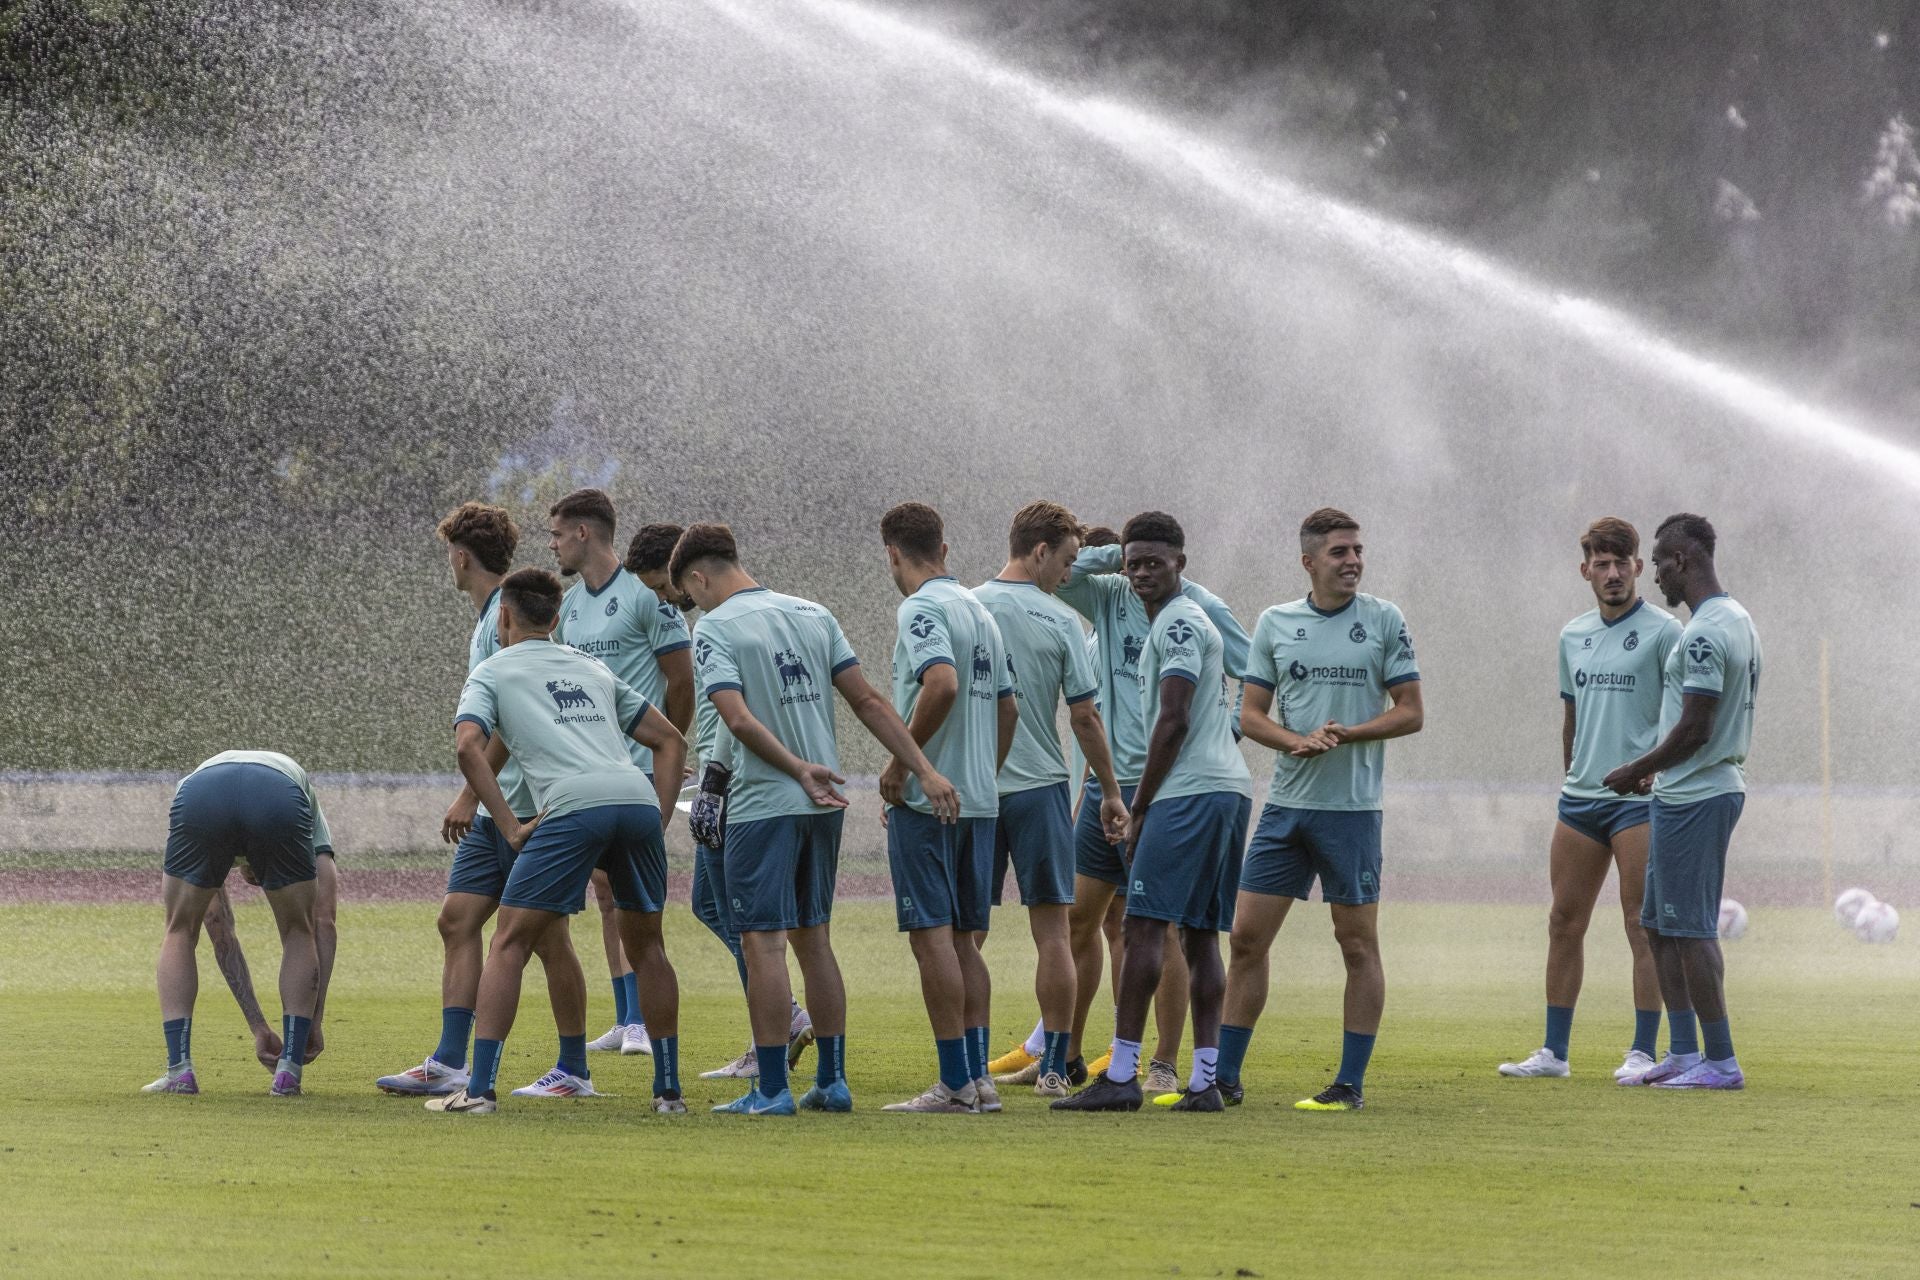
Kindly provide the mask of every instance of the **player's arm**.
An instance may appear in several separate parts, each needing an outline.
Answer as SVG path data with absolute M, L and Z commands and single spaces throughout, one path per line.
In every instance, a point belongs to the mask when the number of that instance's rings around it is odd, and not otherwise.
M 997 734 L 996 775 L 1004 765 L 1016 735 L 1018 724 L 1018 706 L 1016 697 L 1010 688 L 1001 692 L 997 701 Z
M 1240 724 L 1242 736 L 1277 752 L 1301 759 L 1320 755 L 1338 744 L 1320 728 L 1304 736 L 1282 725 L 1270 715 L 1273 689 L 1257 678 L 1249 678 L 1244 685 L 1244 697 L 1240 714 Z
M 837 788 L 846 779 L 824 765 L 806 761 L 788 749 L 780 739 L 751 713 L 739 688 L 721 687 L 710 689 L 709 698 L 726 729 L 738 743 L 758 758 L 796 780 L 814 804 L 845 808 L 848 800 Z
M 1576 710 L 1574 700 L 1563 696 L 1563 705 L 1564 709 L 1562 737 L 1563 747 L 1563 772 L 1571 771 L 1576 735 Z
M 1324 727 L 1326 731 L 1340 745 L 1361 742 L 1392 739 L 1420 732 L 1425 722 L 1420 680 L 1412 678 L 1393 685 L 1387 690 L 1391 705 L 1383 713 L 1357 726 L 1345 726 L 1334 723 Z
M 1081 548 L 1065 580 L 1056 591 L 1056 597 L 1091 622 L 1097 621 L 1100 605 L 1109 591 L 1131 590 L 1120 576 L 1123 564 L 1122 548 L 1117 546 Z
M 1069 703 L 1069 723 L 1086 763 L 1085 770 L 1097 779 L 1101 787 L 1101 812 L 1102 824 L 1110 843 L 1124 843 L 1128 821 L 1127 809 L 1114 773 L 1103 720 L 1092 696 Z
M 670 824 L 681 786 L 686 758 L 686 742 L 679 728 L 655 706 L 642 700 L 642 709 L 628 726 L 628 736 L 654 753 L 654 779 L 663 828 Z
M 691 648 L 683 643 L 681 647 L 656 656 L 665 684 L 665 717 L 684 738 L 693 722 L 695 707 L 695 679 Z
M 511 812 L 497 781 L 497 766 L 492 759 L 499 735 L 473 717 L 464 717 L 456 723 L 456 755 L 460 771 L 494 819 L 495 824 L 510 847 L 517 851 L 524 843 L 540 819 L 524 824 Z M 501 745 L 497 747 L 501 761 L 505 759 L 505 747 Z
M 1158 789 L 1171 769 L 1190 730 L 1190 714 L 1191 702 L 1196 685 L 1192 678 L 1183 673 L 1175 672 L 1162 676 L 1159 687 L 1160 704 L 1158 715 L 1150 733 L 1143 772 L 1133 801 L 1127 855 L 1130 863 L 1142 821 Z
M 224 884 L 209 902 L 204 919 L 205 928 L 218 966 L 253 1036 L 257 1057 L 267 1069 L 273 1070 L 283 1049 L 282 1042 L 267 1021 L 257 999 L 246 960 L 238 937 L 230 901 Z
M 920 690 L 915 702 L 912 720 L 906 726 L 916 745 L 923 748 L 943 725 L 958 699 L 957 669 L 951 660 L 941 656 L 923 667 L 919 676 Z M 889 805 L 900 805 L 909 769 L 896 754 L 883 769 L 878 782 L 882 798 Z
M 1199 606 L 1220 633 L 1223 646 L 1223 665 L 1227 675 L 1234 680 L 1243 680 L 1246 674 L 1251 644 L 1251 638 L 1226 603 L 1203 585 L 1182 578 L 1180 591 Z
M 480 799 L 471 785 L 463 782 L 461 791 L 443 819 L 442 836 L 445 843 L 456 844 L 469 832 L 476 817 Z M 503 740 L 495 735 L 487 742 L 487 758 L 493 773 L 497 776 L 509 755 Z
M 1680 719 L 1666 737 L 1648 753 L 1611 771 L 1602 783 L 1618 794 L 1646 793 L 1651 787 L 1653 776 L 1686 760 L 1707 744 L 1711 737 L 1719 708 L 1719 695 L 1711 692 L 1688 690 L 1683 693 Z
M 834 686 L 855 716 L 875 739 L 918 780 L 935 814 L 943 822 L 956 821 L 958 814 L 958 795 L 952 784 L 935 770 L 913 734 L 887 701 L 866 681 L 857 664 L 844 664 L 833 675 Z

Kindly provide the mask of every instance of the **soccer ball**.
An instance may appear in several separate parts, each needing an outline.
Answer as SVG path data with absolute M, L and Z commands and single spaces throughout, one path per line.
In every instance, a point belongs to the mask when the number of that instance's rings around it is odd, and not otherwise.
M 1855 935 L 1867 943 L 1890 943 L 1896 938 L 1899 924 L 1898 913 L 1891 905 L 1876 901 L 1867 905 L 1857 916 L 1854 926 Z
M 1742 904 L 1730 898 L 1723 898 L 1720 907 L 1718 923 L 1718 933 L 1720 938 L 1731 941 L 1740 939 L 1746 932 L 1749 924 L 1748 913 Z
M 1874 902 L 1874 896 L 1867 889 L 1855 887 L 1845 891 L 1836 898 L 1834 905 L 1834 912 L 1836 919 L 1843 927 L 1852 928 L 1863 908 Z

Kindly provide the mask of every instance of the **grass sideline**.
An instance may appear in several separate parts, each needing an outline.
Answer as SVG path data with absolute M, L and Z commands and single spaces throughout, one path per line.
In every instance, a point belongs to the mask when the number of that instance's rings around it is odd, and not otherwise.
M 837 924 L 853 1004 L 849 1059 L 856 1115 L 756 1121 L 703 1114 L 735 1089 L 691 1080 L 692 1116 L 668 1119 L 644 1112 L 651 1060 L 595 1055 L 596 1082 L 622 1096 L 597 1103 L 510 1102 L 496 1118 L 443 1119 L 371 1090 L 369 1079 L 424 1055 L 437 1029 L 438 950 L 431 903 L 355 905 L 346 914 L 325 1053 L 309 1070 L 309 1097 L 276 1102 L 204 946 L 194 1046 L 205 1094 L 192 1100 L 139 1095 L 162 1061 L 151 975 L 158 910 L 134 905 L 0 907 L 0 1187 L 0 1273 L 516 1275 L 598 1267 L 666 1276 L 781 1273 L 999 1275 L 1046 1268 L 1115 1276 L 1617 1274 L 1693 1264 L 1717 1275 L 1912 1275 L 1920 1213 L 1920 1116 L 1911 1054 L 1920 1034 L 1920 955 L 1911 943 L 1865 948 L 1816 911 L 1755 911 L 1750 936 L 1729 949 L 1736 1036 L 1754 1086 L 1742 1096 L 1619 1091 L 1608 1078 L 1630 1027 L 1617 919 L 1596 922 L 1570 1081 L 1504 1082 L 1492 1066 L 1536 1047 L 1544 914 L 1535 908 L 1388 905 L 1383 917 L 1391 995 L 1364 1114 L 1300 1115 L 1289 1103 L 1325 1083 L 1338 1055 L 1338 964 L 1321 906 L 1302 910 L 1275 950 L 1274 996 L 1248 1062 L 1248 1105 L 1222 1116 L 1057 1117 L 1017 1090 L 1000 1117 L 896 1117 L 877 1111 L 932 1079 L 932 1055 L 911 962 L 884 903 L 847 904 Z M 668 931 L 683 982 L 683 1054 L 690 1074 L 733 1056 L 744 1039 L 740 997 L 722 952 L 681 909 Z M 990 950 L 997 984 L 995 1052 L 1031 1022 L 1030 949 L 1018 912 L 1005 912 Z M 536 966 L 503 1069 L 503 1083 L 523 1083 L 552 1062 L 552 1031 Z M 264 906 L 245 906 L 240 924 L 271 1016 L 275 951 Z M 611 1003 L 602 982 L 590 981 L 596 1032 Z M 591 976 L 599 967 L 596 937 L 576 930 Z

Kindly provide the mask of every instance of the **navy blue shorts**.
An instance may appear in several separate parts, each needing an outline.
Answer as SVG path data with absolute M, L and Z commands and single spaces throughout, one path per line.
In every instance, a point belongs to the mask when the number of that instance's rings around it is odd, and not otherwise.
M 723 890 L 735 933 L 779 931 L 819 926 L 831 920 L 844 811 L 786 816 L 728 824 L 723 859 Z
M 1232 926 L 1252 801 L 1232 791 L 1156 799 L 1148 808 L 1136 843 L 1126 910 L 1127 916 L 1165 920 L 1189 929 L 1228 931 Z
M 1676 804 L 1652 799 L 1651 836 L 1641 926 L 1667 937 L 1717 938 L 1727 847 L 1744 805 L 1744 793 L 1725 793 L 1692 803 Z
M 1571 797 L 1563 794 L 1558 801 L 1558 821 L 1585 838 L 1602 845 L 1610 845 L 1613 837 L 1624 831 L 1650 822 L 1651 802 L 1645 798 L 1633 799 L 1621 797 L 1595 799 Z
M 445 892 L 472 894 L 498 901 L 503 893 L 516 856 L 492 819 L 482 810 L 477 814 L 473 824 L 456 848 Z
M 245 858 L 263 889 L 276 890 L 317 878 L 311 811 L 303 789 L 280 770 L 258 763 L 229 762 L 201 769 L 184 780 L 173 799 L 163 865 L 165 873 L 207 890 L 223 886 L 236 858 Z
M 691 892 L 691 906 L 696 917 L 738 958 L 741 951 L 739 932 L 733 927 L 731 912 L 726 896 L 727 890 L 723 855 L 696 842 Z
M 944 926 L 967 932 L 986 931 L 990 923 L 996 818 L 961 818 L 953 824 L 942 824 L 936 817 L 901 806 L 888 808 L 887 843 L 899 931 L 907 931 Z
M 606 870 L 617 909 L 647 913 L 661 912 L 665 904 L 667 873 L 659 811 L 654 805 L 628 803 L 594 806 L 542 821 L 526 842 L 511 869 L 500 897 L 500 905 L 570 915 L 582 910 L 594 869 Z
M 1269 804 L 1265 806 L 1246 856 L 1240 886 L 1250 892 L 1307 900 L 1316 879 L 1320 882 L 1322 901 L 1344 905 L 1362 905 L 1379 901 L 1382 863 L 1382 815 L 1380 811 L 1345 811 L 1296 808 Z
M 992 876 L 992 905 L 1001 905 L 1006 871 L 1012 865 L 1022 905 L 1071 904 L 1074 900 L 1075 835 L 1070 810 L 1070 789 L 1065 781 L 1052 785 L 1000 796 L 995 839 L 995 855 Z
M 1126 868 L 1120 847 L 1107 842 L 1100 820 L 1101 788 L 1097 780 L 1090 777 L 1086 780 L 1074 830 L 1075 871 L 1080 874 L 1118 886 L 1127 884 Z M 1130 807 L 1137 789 L 1135 785 L 1121 784 L 1122 801 Z

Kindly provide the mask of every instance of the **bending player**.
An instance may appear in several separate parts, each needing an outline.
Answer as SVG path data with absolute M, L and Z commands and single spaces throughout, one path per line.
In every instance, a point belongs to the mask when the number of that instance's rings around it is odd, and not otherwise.
M 282 1035 L 271 1027 L 260 1007 L 237 930 L 235 914 L 224 882 L 209 902 L 203 923 L 215 960 L 254 1038 L 257 1059 L 272 1072 L 285 1047 Z M 335 852 L 330 846 L 315 849 L 314 931 L 318 965 L 318 986 L 303 1064 L 311 1063 L 323 1050 L 322 1025 L 328 988 L 337 946 L 338 879 Z M 258 878 L 249 864 L 241 860 L 235 868 L 248 883 L 258 886 Z
M 493 816 L 479 811 L 479 796 L 465 784 L 443 820 L 442 838 L 456 846 L 438 924 L 444 947 L 442 1027 L 437 1045 L 419 1065 L 375 1080 L 377 1087 L 390 1094 L 440 1096 L 450 1094 L 468 1084 L 468 1051 L 483 968 L 482 929 L 496 911 L 517 851 L 506 842 Z M 498 612 L 500 589 L 518 543 L 518 529 L 508 512 L 501 508 L 469 501 L 448 515 L 435 531 L 445 543 L 454 587 L 467 595 L 478 615 L 469 640 L 468 675 L 502 646 Z M 537 940 L 534 950 L 543 963 L 556 1022 L 565 1027 L 578 1022 L 584 1035 L 585 981 L 564 920 L 552 933 Z M 573 1097 L 590 1077 L 584 1053 L 571 1054 L 565 1042 L 555 1068 L 515 1093 L 520 1096 Z M 518 762 L 508 758 L 499 768 L 496 786 L 517 823 L 531 821 L 537 809 Z
M 1177 926 L 1190 977 L 1194 1045 L 1188 1085 L 1170 1105 L 1178 1112 L 1219 1112 L 1226 1106 L 1215 1079 L 1225 981 L 1217 935 L 1233 926 L 1236 890 L 1251 804 L 1251 780 L 1234 736 L 1223 640 L 1203 609 L 1180 593 L 1180 575 L 1185 566 L 1184 533 L 1176 519 L 1151 511 L 1131 519 L 1123 531 L 1127 575 L 1150 620 L 1142 654 L 1143 714 L 1151 727 L 1143 770 L 1132 801 L 1126 858 L 1130 877 L 1122 970 L 1117 980 L 1118 1010 L 1112 1063 L 1080 1092 L 1051 1104 L 1056 1111 L 1138 1110 L 1142 1099 L 1138 1069 L 1148 1005 L 1159 985 L 1168 925 Z
M 1360 1110 L 1366 1072 L 1384 1005 L 1385 983 L 1377 932 L 1381 864 L 1381 784 L 1385 740 L 1418 732 L 1423 724 L 1423 701 L 1413 645 L 1398 607 L 1357 590 L 1364 570 L 1364 549 L 1357 521 L 1338 509 L 1322 508 L 1309 515 L 1300 527 L 1301 562 L 1312 584 L 1307 597 L 1267 609 L 1256 624 L 1241 720 L 1242 733 L 1278 753 L 1268 799 L 1245 859 L 1233 932 L 1219 1070 L 1222 1091 L 1231 1104 L 1242 1100 L 1241 1064 L 1268 993 L 1268 952 L 1294 900 L 1306 900 L 1317 878 L 1346 967 L 1341 1063 L 1332 1085 L 1295 1106 L 1306 1111 Z
M 1671 1088 L 1738 1090 L 1745 1077 L 1735 1057 L 1724 993 L 1724 963 L 1718 940 L 1718 918 L 1728 844 L 1745 802 L 1744 761 L 1749 752 L 1763 655 L 1751 616 L 1720 587 L 1714 561 L 1716 533 L 1705 517 L 1684 513 L 1668 517 L 1657 529 L 1653 552 L 1655 579 L 1670 606 L 1686 602 L 1692 616 L 1665 666 L 1658 746 L 1607 775 L 1604 783 L 1620 796 L 1652 791 L 1651 837 L 1641 923 L 1648 934 L 1669 1021 L 1669 1052 L 1660 1063 L 1620 1083 Z
M 744 1115 L 794 1115 L 796 1104 L 787 1083 L 788 1039 L 793 1005 L 786 961 L 789 943 L 800 966 L 816 1035 L 816 1079 L 797 1105 L 808 1110 L 847 1112 L 854 1106 L 845 1073 L 845 992 L 829 934 L 844 808 L 833 709 L 821 682 L 827 679 L 870 733 L 913 772 L 939 813 L 951 820 L 958 805 L 954 789 L 932 766 L 895 713 L 866 681 L 837 621 L 819 604 L 764 589 L 742 569 L 732 531 L 722 523 L 689 526 L 672 554 L 672 585 L 705 611 L 694 653 L 702 685 L 733 742 L 724 839 L 726 894 L 747 960 L 749 1006 L 759 1067 L 754 1087 L 716 1112 Z
M 665 951 L 660 924 L 667 883 L 663 825 L 670 820 L 685 758 L 684 741 L 666 718 L 596 659 L 551 641 L 562 598 L 560 582 L 545 570 L 523 569 L 503 581 L 498 604 L 502 649 L 473 670 L 461 695 L 455 726 L 459 768 L 490 812 L 508 812 L 495 775 L 502 753 L 519 760 L 540 814 L 529 824 L 512 817 L 499 823 L 507 846 L 519 850 L 500 898 L 500 917 L 482 976 L 471 1079 L 464 1089 L 426 1102 L 427 1109 L 450 1114 L 484 1114 L 496 1111 L 495 1082 L 500 1056 L 517 1011 L 522 974 L 537 941 L 583 906 L 590 875 L 597 866 L 610 874 L 625 954 L 633 958 L 654 1043 L 653 1108 L 660 1113 L 685 1113 L 678 1076 L 677 980 Z M 555 1012 L 564 1059 L 585 1069 L 584 1011 Z M 657 785 L 633 764 L 623 741 L 630 736 L 653 751 L 659 770 Z M 594 1094 L 584 1075 L 572 1081 L 576 1097 Z
M 1012 745 L 1018 715 L 1004 643 L 989 611 L 947 572 L 943 522 L 934 508 L 910 501 L 891 508 L 880 522 L 891 578 L 902 595 L 893 663 L 894 707 L 935 768 L 953 781 L 959 792 L 958 822 L 948 822 L 895 758 L 878 780 L 886 812 L 888 856 L 899 930 L 908 934 L 935 1040 L 940 1079 L 917 1097 L 882 1108 L 891 1112 L 952 1113 L 1001 1110 L 1001 1101 L 986 1071 L 991 980 L 979 946 L 989 927 L 999 798 L 995 778 Z
M 1074 896 L 1070 777 L 1055 718 L 1063 694 L 1074 737 L 1100 787 L 1102 825 L 1108 841 L 1125 842 L 1126 808 L 1114 775 L 1103 722 L 1094 701 L 1099 688 L 1079 622 L 1053 595 L 1070 570 L 1079 549 L 1080 525 L 1070 511 L 1052 502 L 1034 502 L 1015 514 L 1009 536 L 1009 558 L 998 576 L 973 590 L 998 625 L 1015 678 L 1018 721 L 1013 745 L 998 775 L 999 802 L 991 901 L 999 906 L 1007 865 L 1012 866 L 1036 947 L 1035 991 L 1041 1014 L 1035 1094 L 1052 1098 L 1068 1096 L 1068 1051 L 1077 985 L 1068 919 Z
M 165 930 L 156 971 L 167 1053 L 167 1073 L 144 1088 L 145 1093 L 199 1093 L 191 1055 L 191 1021 L 198 988 L 196 951 L 200 927 L 237 858 L 245 860 L 266 894 L 283 944 L 279 982 L 283 1011 L 282 1048 L 269 1091 L 274 1097 L 300 1094 L 310 1029 L 318 1007 L 320 962 L 315 936 L 314 906 L 318 851 L 331 849 L 331 834 L 304 769 L 289 757 L 270 751 L 225 751 L 203 762 L 178 785 L 172 802 L 163 875 Z
M 677 608 L 625 568 L 614 547 L 617 518 L 612 501 L 603 490 L 588 488 L 569 493 L 549 509 L 550 548 L 563 577 L 576 578 L 563 600 L 554 639 L 599 659 L 643 698 L 660 709 L 683 737 L 692 725 L 694 682 L 688 629 Z M 615 1003 L 615 1023 L 609 1031 L 589 1043 L 588 1049 L 641 1055 L 651 1051 L 647 1031 L 639 1015 L 634 969 L 622 948 L 611 888 L 606 873 L 596 870 L 592 880 Z M 629 738 L 627 746 L 634 763 L 652 778 L 653 762 L 647 749 Z
M 1582 984 L 1584 935 L 1610 866 L 1618 865 L 1620 898 L 1631 953 L 1636 1032 L 1616 1080 L 1652 1069 L 1660 1020 L 1660 993 L 1646 932 L 1639 925 L 1646 874 L 1650 804 L 1644 795 L 1618 796 L 1603 781 L 1615 766 L 1645 754 L 1655 743 L 1661 707 L 1662 671 L 1682 631 L 1676 618 L 1641 599 L 1635 585 L 1643 569 L 1637 531 L 1625 520 L 1608 517 L 1593 522 L 1581 537 L 1581 575 L 1593 591 L 1597 606 L 1568 623 L 1560 634 L 1559 657 L 1564 783 L 1549 852 L 1552 893 L 1546 980 L 1546 1029 L 1542 1047 L 1523 1061 L 1499 1065 L 1501 1075 L 1524 1078 L 1569 1076 L 1568 1056 L 1574 1008 Z

